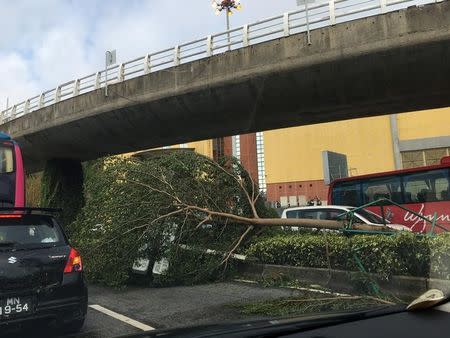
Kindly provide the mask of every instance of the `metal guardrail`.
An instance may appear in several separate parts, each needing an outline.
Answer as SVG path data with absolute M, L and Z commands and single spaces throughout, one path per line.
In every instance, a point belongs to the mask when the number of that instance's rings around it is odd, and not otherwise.
M 107 81 L 108 85 L 185 63 L 271 40 L 307 31 L 309 41 L 309 32 L 314 29 L 397 10 L 413 6 L 417 6 L 445 1 L 443 0 L 326 0 L 324 2 L 308 6 L 308 11 L 303 8 L 272 17 L 223 32 L 185 43 L 157 52 L 148 54 L 95 73 L 61 84 L 54 88 L 16 104 L 0 112 L 0 124 L 4 123 L 30 113 L 41 108 L 54 104 L 66 99 L 98 89 L 105 86 L 105 76 L 107 71 Z

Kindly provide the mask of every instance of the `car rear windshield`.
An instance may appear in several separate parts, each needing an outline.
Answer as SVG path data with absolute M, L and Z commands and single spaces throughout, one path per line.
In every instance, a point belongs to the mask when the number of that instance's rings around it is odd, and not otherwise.
M 64 236 L 56 223 L 52 218 L 47 216 L 27 215 L 13 215 L 9 218 L 3 218 L 0 215 L 0 250 L 17 249 L 38 248 L 64 245 L 66 244 Z
M 364 209 L 360 209 L 356 212 L 360 215 L 365 218 L 370 222 L 376 224 L 384 224 L 383 219 L 383 218 L 368 210 Z M 387 221 L 386 219 L 386 223 L 390 223 Z

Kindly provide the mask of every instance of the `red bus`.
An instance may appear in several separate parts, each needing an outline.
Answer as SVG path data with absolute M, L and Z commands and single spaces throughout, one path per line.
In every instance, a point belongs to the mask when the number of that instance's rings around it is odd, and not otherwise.
M 437 223 L 450 230 L 450 157 L 444 157 L 438 165 L 407 169 L 338 179 L 331 183 L 328 198 L 328 204 L 339 205 L 360 206 L 377 200 L 381 198 L 386 198 L 411 210 L 431 220 L 437 212 Z M 409 227 L 415 232 L 427 232 L 430 228 L 430 224 L 416 215 L 391 204 L 385 207 L 385 216 L 391 223 L 402 224 Z M 378 205 L 366 208 L 379 214 L 381 209 Z
M 7 207 L 13 206 L 14 207 L 25 207 L 25 176 L 22 156 L 20 148 L 16 142 L 12 140 L 10 136 L 4 133 L 0 132 L 0 206 Z

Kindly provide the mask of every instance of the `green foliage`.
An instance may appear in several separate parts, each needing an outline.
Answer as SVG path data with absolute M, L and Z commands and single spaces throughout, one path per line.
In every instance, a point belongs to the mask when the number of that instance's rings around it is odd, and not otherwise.
M 40 207 L 41 191 L 42 172 L 38 172 L 40 173 L 31 174 L 27 175 L 26 180 L 26 202 L 27 206 L 32 207 Z
M 440 278 L 450 280 L 450 233 L 445 233 L 433 238 L 431 241 L 429 251 L 430 277 L 435 278 Z
M 224 159 L 219 165 L 207 158 L 191 151 L 179 151 L 171 153 L 165 153 L 145 159 L 113 157 L 95 161 L 85 166 L 85 193 L 86 203 L 79 216 L 72 226 L 74 230 L 73 237 L 77 245 L 84 253 L 89 279 L 116 286 L 124 285 L 130 277 L 131 267 L 137 257 L 150 257 L 151 263 L 163 257 L 169 258 L 169 272 L 154 282 L 160 284 L 191 284 L 223 277 L 223 266 L 218 268 L 224 256 L 216 256 L 203 253 L 207 249 L 213 249 L 219 252 L 227 252 L 247 227 L 231 223 L 227 219 L 217 218 L 205 221 L 202 227 L 198 225 L 207 217 L 204 212 L 197 210 L 178 211 L 186 205 L 244 216 L 252 216 L 251 208 L 242 190 L 233 175 L 242 179 L 243 184 L 250 192 L 252 187 L 246 171 L 234 159 Z M 261 198 L 257 203 L 257 210 L 262 216 L 270 213 Z M 145 246 L 146 250 L 139 250 Z
M 323 233 L 311 234 L 303 233 L 299 234 L 280 234 L 270 238 L 266 237 L 257 240 L 248 247 L 247 254 L 257 258 L 264 263 L 273 264 L 320 268 L 328 268 L 326 245 L 328 245 L 329 258 L 332 268 L 350 271 L 359 271 L 353 257 L 354 252 L 358 256 L 367 272 L 375 273 L 386 278 L 392 275 L 431 277 L 446 279 L 450 279 L 450 234 L 442 234 L 435 237 L 418 236 L 411 233 L 404 233 L 391 236 L 379 235 L 357 235 L 348 237 L 335 233 L 327 233 L 325 237 Z
M 192 285 L 200 283 L 211 282 L 226 276 L 230 271 L 224 271 L 220 264 L 223 257 L 206 253 L 204 250 L 183 250 L 179 248 L 173 248 L 168 255 L 169 262 L 173 262 L 169 266 L 168 270 L 165 274 L 157 276 L 154 281 L 154 285 L 168 286 L 175 285 Z
M 384 304 L 375 298 L 361 297 L 350 297 L 324 296 L 318 297 L 318 294 L 303 292 L 295 297 L 283 298 L 240 304 L 233 304 L 232 307 L 236 309 L 241 313 L 245 315 L 255 315 L 272 317 L 280 317 L 295 316 L 307 314 L 328 313 L 334 312 L 349 311 L 351 312 L 371 308 Z
M 63 209 L 60 219 L 61 225 L 67 226 L 74 221 L 77 215 L 81 209 L 84 203 L 83 192 L 83 173 L 80 161 L 68 159 L 55 159 L 47 161 L 42 177 L 41 186 L 41 200 L 40 205 L 43 207 L 54 207 Z M 70 228 L 66 229 L 70 232 Z

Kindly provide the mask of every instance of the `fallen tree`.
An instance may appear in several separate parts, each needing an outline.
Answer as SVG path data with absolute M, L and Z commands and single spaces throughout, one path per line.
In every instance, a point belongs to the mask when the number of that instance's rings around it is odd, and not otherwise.
M 190 152 L 185 152 L 169 158 L 183 166 L 181 157 L 187 157 L 183 160 L 194 160 L 202 170 L 198 172 L 197 176 L 192 177 L 192 182 L 199 183 L 200 190 L 206 191 L 203 185 L 210 179 L 216 179 L 221 176 L 229 179 L 224 182 L 236 187 L 234 195 L 224 196 L 225 200 L 229 201 L 230 205 L 236 204 L 236 196 L 239 196 L 250 211 L 250 215 L 246 215 L 231 207 L 228 211 L 219 208 L 217 204 L 204 202 L 203 200 L 186 198 L 185 192 L 175 180 L 171 180 L 165 167 L 156 168 L 138 179 L 131 175 L 124 175 L 123 181 L 136 185 L 148 190 L 149 192 L 167 197 L 173 207 L 165 214 L 160 215 L 149 223 L 132 228 L 126 231 L 131 232 L 141 228 L 145 229 L 176 215 L 182 215 L 186 218 L 191 218 L 199 220 L 194 229 L 197 229 L 206 223 L 213 220 L 220 220 L 234 224 L 247 225 L 246 229 L 237 239 L 225 257 L 222 263 L 226 263 L 231 256 L 253 230 L 265 227 L 298 227 L 316 229 L 343 230 L 347 224 L 347 220 L 338 221 L 328 220 L 318 220 L 291 218 L 268 217 L 261 217 L 258 211 L 258 204 L 264 203 L 259 189 L 249 174 L 236 159 L 230 158 L 224 159 L 220 162 L 216 162 L 207 157 Z M 393 232 L 393 230 L 385 226 L 376 226 L 365 224 L 353 223 L 352 228 L 356 230 Z M 207 201 L 212 196 L 205 196 Z
M 157 260 L 170 255 L 171 261 L 178 263 L 176 275 L 190 274 L 195 278 L 200 275 L 198 261 L 209 269 L 208 276 L 217 275 L 217 267 L 228 267 L 231 256 L 248 244 L 251 238 L 272 231 L 277 231 L 283 226 L 338 230 L 345 226 L 345 222 L 303 219 L 280 219 L 275 211 L 267 207 L 258 187 L 244 168 L 233 158 L 224 159 L 218 163 L 191 151 L 181 150 L 176 152 L 162 153 L 147 159 L 114 157 L 97 161 L 86 166 L 84 191 L 86 203 L 75 223 L 71 225 L 73 236 L 90 261 L 87 265 L 96 279 L 122 285 L 128 277 L 128 271 L 135 259 L 144 256 Z M 205 250 L 189 251 L 180 249 L 183 244 L 200 248 L 208 248 L 227 253 L 220 257 L 204 254 Z M 356 224 L 353 228 L 368 230 L 390 230 Z M 140 250 L 144 245 L 146 249 Z

